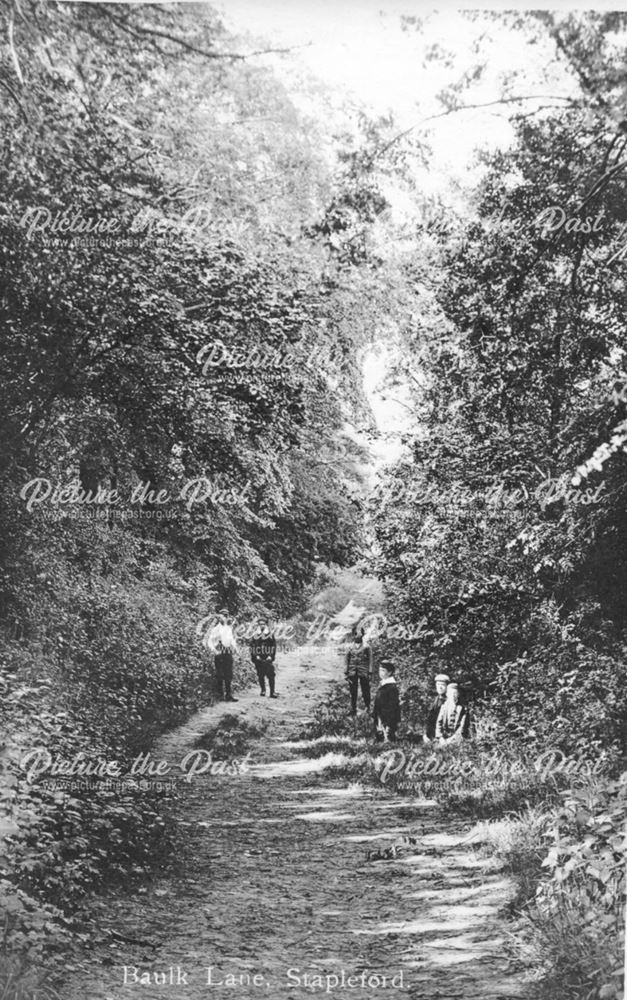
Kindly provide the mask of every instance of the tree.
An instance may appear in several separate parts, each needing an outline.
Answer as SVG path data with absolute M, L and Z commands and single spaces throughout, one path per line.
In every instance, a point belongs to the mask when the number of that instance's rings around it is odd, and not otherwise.
M 584 677 L 597 649 L 620 659 L 625 615 L 625 442 L 623 318 L 626 305 L 621 256 L 625 191 L 622 130 L 604 108 L 594 109 L 585 98 L 559 113 L 515 117 L 516 141 L 510 150 L 486 158 L 487 173 L 475 197 L 476 219 L 454 221 L 439 231 L 440 263 L 431 285 L 441 314 L 404 332 L 409 358 L 415 357 L 415 404 L 419 430 L 412 444 L 411 459 L 392 471 L 389 486 L 412 487 L 410 500 L 388 504 L 375 515 L 382 565 L 396 613 L 416 623 L 426 614 L 433 650 L 453 669 L 471 668 L 477 692 L 486 694 L 500 678 L 501 665 L 516 663 L 519 697 L 548 697 L 555 679 L 548 663 L 568 662 Z M 585 18 L 580 39 L 607 22 Z M 600 739 L 600 715 L 585 730 L 590 741 Z M 609 741 L 617 736 L 620 718 L 614 715 Z M 623 674 L 616 661 L 615 691 Z M 598 675 L 596 699 L 605 697 Z M 570 747 L 574 732 L 561 734 Z M 500 695 L 504 712 L 508 696 Z

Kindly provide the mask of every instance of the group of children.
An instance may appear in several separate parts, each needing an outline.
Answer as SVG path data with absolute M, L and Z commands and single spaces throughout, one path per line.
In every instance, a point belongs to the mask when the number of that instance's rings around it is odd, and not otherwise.
M 423 737 L 424 742 L 439 745 L 455 743 L 470 737 L 470 715 L 468 706 L 460 703 L 460 691 L 458 683 L 452 683 L 447 674 L 438 674 L 435 678 L 436 694 L 428 709 L 425 732 Z M 395 742 L 401 715 L 399 694 L 395 679 L 395 666 L 391 660 L 383 660 L 378 668 L 379 686 L 374 699 L 372 714 L 375 730 L 375 740 L 382 742 Z M 351 699 L 351 716 L 356 716 L 359 687 L 367 712 L 371 704 L 371 680 L 374 676 L 372 650 L 364 641 L 364 631 L 354 627 L 345 658 L 345 672 Z
M 435 678 L 436 693 L 428 709 L 424 741 L 440 745 L 457 742 L 470 736 L 470 717 L 468 707 L 460 703 L 460 691 L 457 683 L 451 683 L 448 674 L 438 674 Z M 395 664 L 385 658 L 378 667 L 379 684 L 371 707 L 376 741 L 395 742 L 401 717 L 399 693 L 395 678 Z M 355 625 L 345 657 L 345 673 L 348 683 L 351 701 L 351 715 L 356 716 L 359 689 L 368 712 L 371 706 L 371 682 L 374 678 L 374 670 L 372 648 L 364 641 L 364 630 Z M 238 701 L 232 696 L 233 658 L 237 646 L 230 620 L 226 611 L 221 611 L 214 626 L 205 640 L 206 647 L 215 655 L 216 682 L 221 696 L 226 701 Z M 249 644 L 250 655 L 256 670 L 261 696 L 265 696 L 267 679 L 270 698 L 278 698 L 275 689 L 275 662 L 277 646 L 275 637 L 266 620 L 259 620 Z
M 423 738 L 424 742 L 442 744 L 455 743 L 470 737 L 470 711 L 468 706 L 460 703 L 460 688 L 458 684 L 450 681 L 449 675 L 442 673 L 435 676 L 436 693 L 429 707 L 425 731 Z

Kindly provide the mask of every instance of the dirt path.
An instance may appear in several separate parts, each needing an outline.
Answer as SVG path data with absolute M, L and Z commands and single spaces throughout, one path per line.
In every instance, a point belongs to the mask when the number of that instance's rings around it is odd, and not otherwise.
M 104 945 L 91 954 L 85 970 L 72 973 L 62 993 L 64 1000 L 126 1000 L 133 997 L 196 1000 L 212 996 L 298 1000 L 317 995 L 360 1000 L 373 997 L 500 998 L 524 995 L 523 979 L 509 970 L 503 947 L 503 919 L 498 915 L 512 889 L 502 875 L 474 852 L 462 823 L 445 824 L 433 803 L 409 801 L 381 791 L 353 786 L 321 769 L 324 759 L 309 759 L 301 748 L 284 744 L 296 734 L 341 668 L 337 656 L 321 656 L 315 666 L 297 651 L 284 658 L 277 684 L 280 700 L 261 699 L 256 690 L 241 695 L 238 704 L 213 706 L 161 741 L 153 756 L 179 762 L 203 733 L 214 728 L 223 714 L 236 714 L 268 728 L 254 746 L 252 769 L 236 776 L 196 776 L 188 786 L 182 806 L 186 846 L 167 878 L 156 881 L 141 894 L 108 900 L 103 923 L 144 944 Z M 391 860 L 366 861 L 367 852 L 399 842 L 406 836 L 417 840 Z

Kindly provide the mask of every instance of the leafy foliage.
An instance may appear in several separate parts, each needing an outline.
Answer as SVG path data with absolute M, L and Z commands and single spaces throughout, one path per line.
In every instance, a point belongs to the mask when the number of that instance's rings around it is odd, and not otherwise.
M 89 894 L 121 876 L 141 877 L 168 852 L 167 807 L 152 790 L 113 791 L 97 780 L 91 790 L 62 791 L 24 782 L 19 759 L 33 745 L 70 760 L 78 753 L 127 763 L 161 731 L 181 721 L 212 698 L 210 664 L 196 634 L 196 623 L 213 610 L 298 612 L 321 563 L 352 565 L 362 543 L 363 450 L 345 431 L 347 420 L 366 413 L 357 367 L 365 311 L 383 307 L 367 239 L 373 201 L 354 202 L 348 222 L 334 242 L 320 222 L 351 197 L 351 183 L 337 173 L 278 79 L 226 32 L 212 9 L 25 3 L 0 14 L 7 57 L 0 67 L 0 183 L 1 456 L 0 461 L 0 711 L 6 739 L 0 818 L 7 832 L 1 884 L 7 946 L 33 964 L 68 931 Z M 33 480 L 110 497 L 106 503 L 27 505 L 20 491 Z M 233 503 L 185 493 L 195 480 L 243 498 Z M 359 232 L 362 252 L 342 252 Z M 205 364 L 215 349 L 228 363 Z M 263 363 L 239 362 L 256 350 Z
M 420 646 L 397 643 L 414 717 L 423 715 L 432 675 L 440 669 L 471 682 L 480 731 L 493 727 L 494 747 L 520 765 L 520 777 L 502 783 L 481 764 L 482 745 L 462 752 L 481 769 L 476 779 L 449 794 L 449 804 L 476 813 L 511 813 L 525 800 L 546 811 L 546 821 L 533 828 L 529 817 L 520 816 L 521 839 L 534 842 L 522 852 L 534 873 L 522 896 L 529 902 L 529 884 L 539 891 L 530 916 L 543 996 L 593 999 L 618 996 L 625 876 L 618 859 L 624 848 L 624 790 L 613 781 L 625 756 L 625 600 L 626 504 L 625 343 L 625 229 L 624 14 L 507 14 L 531 40 L 549 42 L 576 82 L 572 99 L 511 117 L 515 140 L 508 150 L 480 157 L 486 171 L 474 197 L 474 217 L 441 219 L 418 234 L 435 261 L 431 269 L 415 258 L 406 269 L 416 285 L 415 309 L 403 326 L 396 380 L 412 390 L 414 431 L 406 436 L 407 454 L 384 478 L 371 506 L 380 573 L 386 584 L 390 616 L 413 626 L 426 622 Z M 561 807 L 555 804 L 562 781 L 548 782 L 525 770 L 529 756 L 551 749 L 599 762 L 606 774 L 587 788 L 570 789 Z M 449 111 L 461 105 L 459 89 L 449 96 Z M 515 82 L 510 79 L 507 100 L 515 101 Z M 553 825 L 557 832 L 554 845 L 546 832 Z
M 404 329 L 405 355 L 398 374 L 412 381 L 418 430 L 410 442 L 410 455 L 393 470 L 373 504 L 373 519 L 394 616 L 415 624 L 425 616 L 431 662 L 472 677 L 475 692 L 522 729 L 544 732 L 566 744 L 619 745 L 623 723 L 625 503 L 624 404 L 616 386 L 622 384 L 624 284 L 616 251 L 621 241 L 624 193 L 622 133 L 607 115 L 586 105 L 534 117 L 518 116 L 514 147 L 491 157 L 476 199 L 476 219 L 453 221 L 439 233 L 440 267 L 430 278 L 434 307 Z M 606 30 L 593 17 L 581 31 Z

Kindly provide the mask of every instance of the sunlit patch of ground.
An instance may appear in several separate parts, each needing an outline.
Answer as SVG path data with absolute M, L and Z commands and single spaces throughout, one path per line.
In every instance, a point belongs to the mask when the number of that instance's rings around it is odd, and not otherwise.
M 309 795 L 313 796 L 318 795 L 331 797 L 344 797 L 351 796 L 360 797 L 366 794 L 364 788 L 356 783 L 342 788 L 311 788 L 290 790 L 288 795 Z
M 296 814 L 295 818 L 303 820 L 307 822 L 337 822 L 345 820 L 352 820 L 355 818 L 354 814 L 348 813 L 332 812 L 318 811 L 320 812 L 300 813 Z
M 255 764 L 249 767 L 249 773 L 257 777 L 266 778 L 287 777 L 317 773 L 333 767 L 338 768 L 345 766 L 354 766 L 358 759 L 349 757 L 339 753 L 330 752 L 320 757 L 278 761 L 265 764 Z
M 321 736 L 310 739 L 303 739 L 291 741 L 283 741 L 279 744 L 287 749 L 302 750 L 312 749 L 320 745 L 328 745 L 365 747 L 369 744 L 366 739 L 343 736 Z

